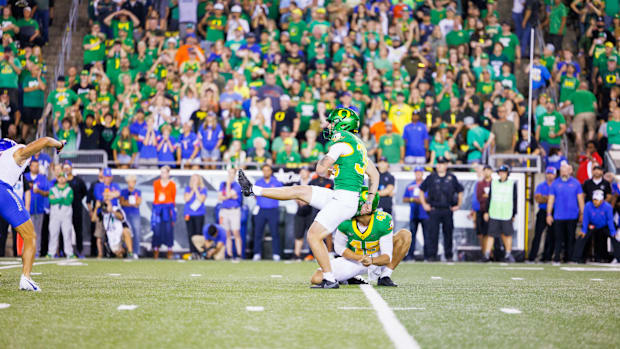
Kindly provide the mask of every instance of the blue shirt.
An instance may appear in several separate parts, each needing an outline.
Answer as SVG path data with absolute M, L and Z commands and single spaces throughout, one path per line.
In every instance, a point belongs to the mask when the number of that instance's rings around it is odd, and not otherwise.
M 125 200 L 129 201 L 129 197 L 134 195 L 138 197 L 141 197 L 141 191 L 137 189 L 134 188 L 134 190 L 130 192 L 128 188 L 125 189 L 121 190 L 120 194 L 124 199 Z M 138 207 L 130 206 L 122 206 L 123 210 L 124 211 L 126 215 L 139 215 L 139 209 Z
M 613 218 L 613 210 L 610 204 L 606 202 L 602 202 L 602 203 L 599 207 L 595 207 L 594 202 L 587 202 L 584 208 L 582 231 L 583 233 L 587 233 L 589 229 L 588 228 L 589 225 L 593 225 L 595 229 L 603 228 L 603 227 L 607 226 L 609 230 L 611 236 L 615 236 L 616 232 L 614 223 Z
M 548 81 L 551 77 L 551 76 L 548 70 L 545 66 L 539 65 L 534 65 L 532 68 L 532 86 L 533 90 L 535 90 L 542 87 L 546 85 L 546 81 Z
M 192 194 L 192 196 L 189 201 L 186 202 L 184 206 L 184 215 L 195 216 L 204 216 L 206 213 L 206 208 L 204 202 L 198 202 L 196 194 Z M 199 194 L 207 196 L 207 189 L 203 187 L 202 189 L 199 189 Z M 193 190 L 188 186 L 185 187 L 185 193 L 189 193 Z
M 237 194 L 237 199 L 227 199 L 222 202 L 221 207 L 223 209 L 237 208 L 241 206 L 242 198 L 241 188 L 239 184 L 237 182 L 233 182 L 232 184 L 231 182 L 231 190 L 234 190 Z M 220 184 L 219 191 L 220 193 L 226 194 L 226 181 L 224 181 Z
M 417 203 L 411 202 L 410 205 L 410 219 L 419 219 L 423 220 L 429 217 L 427 212 L 423 209 L 422 205 Z M 419 187 L 422 182 L 418 183 L 416 181 L 412 181 L 412 182 L 408 184 L 406 188 L 404 193 L 403 198 L 419 198 Z
M 191 132 L 187 135 L 183 134 L 180 135 L 181 157 L 183 159 L 190 159 L 196 147 L 200 146 L 200 142 L 197 135 L 193 132 Z M 200 153 L 198 153 L 196 157 L 200 158 Z
M 612 188 L 612 194 L 616 194 L 620 195 L 620 189 L 618 185 L 618 183 L 613 183 L 611 184 Z
M 121 192 L 120 186 L 116 183 L 112 183 L 108 186 L 101 182 L 97 182 L 95 186 L 94 193 L 95 199 L 102 202 L 104 201 L 104 192 L 109 191 L 116 191 Z M 113 199 L 111 202 L 113 206 L 118 206 L 119 204 L 118 199 Z
M 210 128 L 200 127 L 199 133 L 202 144 L 203 149 L 210 151 L 214 149 L 217 144 L 219 140 L 223 138 L 223 134 L 221 126 L 218 123 L 214 128 Z
M 405 156 L 412 156 L 419 157 L 426 156 L 425 140 L 429 138 L 427 129 L 425 124 L 419 121 L 415 123 L 411 123 L 405 126 L 403 133 L 403 138 L 406 144 L 405 149 Z
M 279 205 L 279 201 L 274 199 L 267 198 L 262 196 L 256 196 L 256 200 L 258 207 L 266 209 L 273 208 L 277 208 Z M 255 185 L 260 187 L 269 188 L 275 188 L 282 187 L 282 185 L 273 175 L 268 183 L 263 177 L 257 181 Z
M 130 134 L 132 135 L 139 136 L 146 133 L 147 126 L 146 125 L 146 120 L 141 123 L 137 122 L 133 122 L 130 126 Z M 143 143 L 140 137 L 138 137 L 137 144 L 139 150 L 141 150 Z
M 581 185 L 578 180 L 573 177 L 568 178 L 565 182 L 560 176 L 552 183 L 550 192 L 549 194 L 555 196 L 553 211 L 553 218 L 556 220 L 574 220 L 579 218 L 579 208 L 577 196 L 583 193 Z
M 545 181 L 536 186 L 535 193 L 535 194 L 539 194 L 543 196 L 548 196 L 550 193 L 551 186 Z M 541 204 L 538 204 L 540 210 L 546 210 L 547 206 L 546 202 Z
M 553 155 L 555 156 L 547 157 L 547 164 L 548 166 L 556 168 L 557 171 L 559 171 L 562 164 L 564 163 L 568 163 L 567 158 L 563 155 Z
M 480 211 L 480 202 L 478 201 L 476 193 L 477 193 L 478 182 L 476 182 L 474 189 L 474 191 L 472 197 L 472 209 L 473 211 L 478 212 Z
M 47 206 L 48 208 L 48 197 L 39 194 L 32 191 L 31 195 L 30 214 L 43 214 Z M 35 184 L 39 190 L 46 191 L 50 191 L 50 184 L 45 175 L 41 174 L 36 175 L 36 177 L 32 177 L 31 173 L 24 174 L 27 181 L 32 182 L 32 188 Z
M 203 235 L 206 240 L 215 242 L 216 244 L 221 242 L 221 243 L 225 244 L 226 242 L 226 233 L 225 229 L 221 226 L 217 224 L 213 224 L 208 224 L 204 226 L 203 231 Z M 214 225 L 217 229 L 217 234 L 215 237 L 211 236 L 208 232 L 210 225 Z
M 176 161 L 176 150 L 178 145 L 177 145 L 175 141 L 171 136 L 170 138 L 170 142 L 172 146 L 172 147 L 166 142 L 162 145 L 158 152 L 158 157 L 157 157 L 160 162 L 164 162 L 169 164 L 172 163 Z M 164 142 L 163 138 L 159 143 Z

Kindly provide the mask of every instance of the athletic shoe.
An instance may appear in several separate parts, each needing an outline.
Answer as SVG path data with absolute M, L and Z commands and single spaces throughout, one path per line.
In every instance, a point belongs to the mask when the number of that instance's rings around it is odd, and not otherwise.
M 253 191 L 252 190 L 253 185 L 243 172 L 244 171 L 240 169 L 238 175 L 238 182 L 242 189 L 242 192 L 244 196 L 248 197 L 254 195 Z
M 380 277 L 377 282 L 377 286 L 396 287 L 397 287 L 397 284 L 394 283 L 389 276 L 385 276 L 387 277 Z
M 310 254 L 308 255 L 304 258 L 304 261 L 313 261 L 314 259 L 313 255 Z
M 560 266 L 560 262 L 554 262 L 556 261 L 552 262 L 552 266 Z
M 482 263 L 487 263 L 491 262 L 491 259 L 490 258 L 485 256 L 485 258 L 484 256 L 481 260 Z
M 32 291 L 39 292 L 41 291 L 41 289 L 36 282 L 35 282 L 31 279 L 27 278 L 23 275 L 21 275 L 19 287 L 20 290 Z
M 317 285 L 314 285 L 309 288 L 313 289 L 337 289 L 339 288 L 339 284 L 338 282 L 334 282 L 323 279 L 321 283 Z
M 614 258 L 610 263 L 611 264 L 615 264 L 613 265 L 619 264 L 618 259 Z
M 276 254 L 274 254 L 272 258 L 273 258 L 273 261 L 278 262 L 279 262 L 281 258 L 280 259 L 280 255 Z
M 68 257 L 66 258 L 69 259 L 77 259 L 78 257 L 74 254 L 73 254 Z
M 260 261 L 261 259 L 261 255 L 259 254 L 254 254 L 253 259 L 253 261 Z
M 47 254 L 45 257 L 46 259 L 50 259 L 54 258 L 51 254 Z
M 346 281 L 345 281 L 340 284 L 355 285 L 365 285 L 369 283 L 361 276 L 359 275 L 356 276 L 351 278 Z
M 510 263 L 515 263 L 516 261 L 513 255 L 512 257 L 512 254 L 508 254 L 505 258 L 505 262 Z
M 138 260 L 139 258 L 138 254 L 136 253 L 134 253 L 132 257 L 134 260 Z

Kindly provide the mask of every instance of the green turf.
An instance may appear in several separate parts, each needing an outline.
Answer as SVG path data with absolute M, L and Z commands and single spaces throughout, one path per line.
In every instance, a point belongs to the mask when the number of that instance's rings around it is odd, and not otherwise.
M 0 309 L 0 348 L 133 347 L 241 347 L 245 348 L 390 347 L 390 342 L 369 303 L 359 287 L 347 286 L 337 290 L 309 290 L 308 285 L 309 276 L 316 267 L 316 263 L 227 262 L 179 261 L 152 261 L 84 260 L 85 266 L 63 266 L 52 264 L 35 266 L 36 279 L 44 290 L 41 294 L 17 291 L 19 268 L 0 270 L 0 303 L 12 304 L 9 308 Z M 497 264 L 416 264 L 401 264 L 392 278 L 401 285 L 395 289 L 378 289 L 381 295 L 391 307 L 416 307 L 422 310 L 395 310 L 397 317 L 423 348 L 453 347 L 462 348 L 534 348 L 614 347 L 620 340 L 620 272 L 570 272 L 548 265 L 516 267 L 541 267 L 545 270 L 509 270 Z M 506 314 L 499 311 L 503 307 L 520 309 L 522 314 Z M 120 304 L 139 306 L 134 311 L 117 311 Z M 264 312 L 248 312 L 245 306 L 264 306 Z M 362 307 L 358 310 L 343 310 L 338 307 Z M 271 278 L 275 273 L 283 278 Z M 514 281 L 512 276 L 525 279 Z M 590 281 L 597 277 L 604 281 Z

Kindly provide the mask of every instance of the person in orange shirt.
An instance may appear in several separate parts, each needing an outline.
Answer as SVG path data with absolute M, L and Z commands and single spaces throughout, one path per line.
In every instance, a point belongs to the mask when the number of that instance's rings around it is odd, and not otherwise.
M 386 130 L 385 123 L 388 117 L 388 112 L 382 109 L 381 114 L 381 120 L 377 122 L 374 123 L 370 128 L 370 133 L 374 136 L 377 143 L 378 143 L 382 135 L 383 136 L 386 132 Z
M 201 62 L 204 62 L 206 57 L 202 48 L 198 45 L 198 41 L 195 34 L 191 33 L 193 34 L 188 34 L 185 40 L 185 44 L 180 46 L 177 51 L 174 58 L 180 68 L 184 62 L 190 60 L 190 50 L 194 54 L 193 58 Z
M 168 246 L 167 255 L 167 259 L 172 259 L 172 248 L 174 241 L 174 223 L 176 219 L 175 199 L 176 195 L 176 184 L 170 180 L 170 167 L 164 165 L 161 169 L 160 178 L 153 183 L 154 194 L 154 198 L 151 221 L 151 227 L 153 231 L 152 246 L 155 260 L 159 257 L 159 249 L 162 244 Z

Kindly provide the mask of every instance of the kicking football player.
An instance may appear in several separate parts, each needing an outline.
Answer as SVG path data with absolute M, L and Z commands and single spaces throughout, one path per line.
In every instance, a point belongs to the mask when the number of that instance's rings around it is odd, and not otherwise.
M 36 235 L 33 223 L 30 218 L 29 211 L 25 206 L 23 200 L 14 192 L 13 187 L 18 181 L 29 164 L 32 156 L 38 153 L 45 148 L 56 148 L 59 152 L 64 146 L 65 142 L 56 140 L 47 136 L 36 140 L 26 146 L 17 143 L 9 139 L 0 140 L 0 193 L 0 214 L 21 236 L 24 244 L 22 258 L 23 264 L 19 287 L 21 290 L 40 291 L 40 287 L 32 280 L 30 276 L 36 253 Z
M 368 159 L 365 145 L 353 133 L 358 131 L 360 119 L 354 110 L 347 108 L 336 108 L 327 119 L 328 124 L 324 132 L 325 138 L 331 140 L 332 144 L 327 154 L 317 163 L 316 172 L 321 177 L 329 177 L 334 174 L 335 190 L 313 186 L 299 186 L 276 188 L 264 188 L 252 185 L 243 172 L 239 170 L 239 182 L 245 196 L 255 195 L 280 200 L 286 200 L 299 199 L 320 210 L 310 228 L 307 235 L 308 243 L 323 273 L 323 280 L 312 288 L 339 288 L 338 283 L 333 275 L 327 248 L 323 240 L 335 230 L 340 223 L 353 217 L 357 211 L 360 192 L 364 183 L 364 175 L 369 174 L 369 187 L 368 200 L 362 208 L 362 214 L 369 214 L 372 210 L 372 200 L 377 194 L 379 179 L 379 174 L 374 164 Z
M 341 256 L 331 261 L 332 271 L 336 281 L 352 284 L 367 283 L 358 277 L 365 273 L 378 278 L 377 286 L 397 286 L 391 279 L 391 274 L 407 254 L 411 243 L 412 235 L 410 231 L 403 229 L 394 234 L 392 216 L 388 213 L 376 209 L 379 200 L 377 196 L 373 200 L 373 213 L 357 216 L 340 224 L 335 234 L 334 241 L 334 251 Z M 311 284 L 321 284 L 323 277 L 323 270 L 319 269 L 311 276 Z M 366 196 L 363 191 L 362 196 Z

